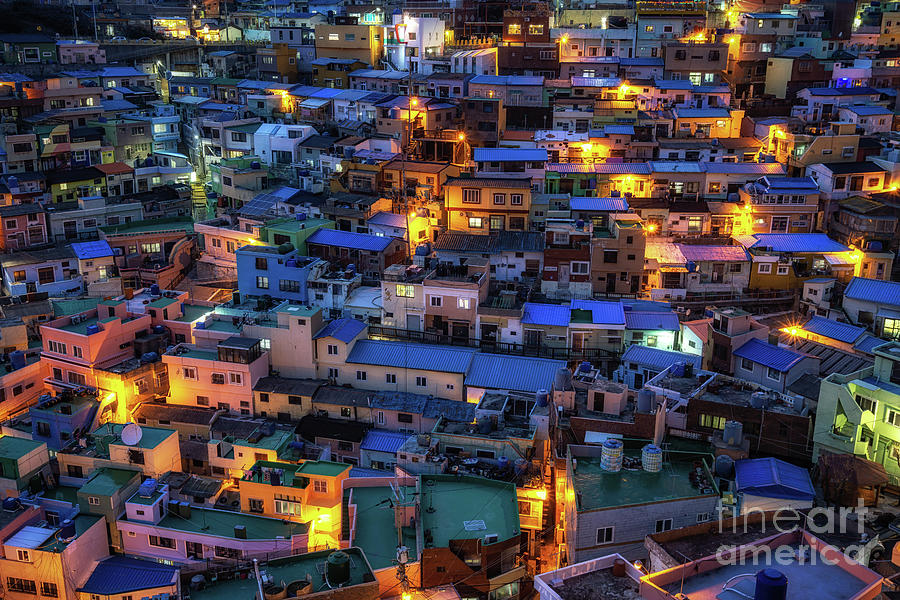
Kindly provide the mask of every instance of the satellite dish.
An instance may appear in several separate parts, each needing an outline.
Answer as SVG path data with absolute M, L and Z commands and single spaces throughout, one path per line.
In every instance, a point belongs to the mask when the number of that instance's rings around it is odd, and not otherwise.
M 132 423 L 128 423 L 123 428 L 120 435 L 123 443 L 129 446 L 135 445 L 139 443 L 142 437 L 142 430 L 139 425 Z

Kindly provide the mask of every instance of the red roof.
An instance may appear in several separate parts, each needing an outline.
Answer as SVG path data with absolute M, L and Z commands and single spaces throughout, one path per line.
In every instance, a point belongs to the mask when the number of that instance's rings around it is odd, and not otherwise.
M 117 174 L 130 173 L 134 171 L 134 169 L 123 162 L 116 162 L 112 163 L 96 165 L 94 166 L 108 176 Z

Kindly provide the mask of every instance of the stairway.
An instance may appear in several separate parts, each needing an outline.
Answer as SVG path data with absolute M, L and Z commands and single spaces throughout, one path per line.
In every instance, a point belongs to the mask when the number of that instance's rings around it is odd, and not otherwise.
M 194 221 L 201 221 L 209 218 L 206 192 L 204 184 L 200 182 L 193 182 L 191 185 L 191 195 Z

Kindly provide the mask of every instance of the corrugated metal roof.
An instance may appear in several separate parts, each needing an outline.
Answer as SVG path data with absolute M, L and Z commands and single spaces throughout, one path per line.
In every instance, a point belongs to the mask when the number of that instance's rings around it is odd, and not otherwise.
M 773 234 L 754 234 L 753 236 L 757 241 L 750 247 L 757 249 L 764 247 L 770 248 L 774 252 L 824 253 L 847 252 L 849 248 L 833 240 L 823 233 L 799 233 Z
M 888 109 L 881 106 L 873 106 L 864 105 L 860 106 L 842 106 L 841 109 L 845 109 L 861 116 L 883 115 L 894 114 Z
M 571 309 L 591 311 L 592 315 L 592 322 L 595 324 L 625 325 L 625 313 L 621 302 L 573 299 L 571 302 Z
M 625 311 L 625 324 L 627 329 L 642 330 L 680 331 L 680 323 L 677 315 L 672 311 Z
M 723 246 L 701 245 L 677 244 L 679 250 L 686 260 L 698 262 L 703 261 L 747 261 L 746 251 L 740 246 Z
M 347 318 L 340 318 L 332 321 L 315 334 L 313 339 L 332 337 L 346 343 L 350 342 L 365 329 L 366 324 L 358 320 Z
M 802 177 L 767 177 L 763 179 L 768 185 L 768 189 L 773 190 L 777 190 L 781 189 L 788 190 L 805 190 L 818 191 L 818 186 L 816 182 L 813 178 L 808 176 Z
M 380 340 L 357 340 L 345 361 L 349 364 L 364 364 L 444 372 L 461 374 L 467 372 L 473 356 L 478 351 L 468 348 L 458 348 L 420 343 Z
M 676 108 L 675 110 L 676 118 L 714 118 L 723 119 L 730 118 L 731 114 L 727 109 L 714 107 L 712 108 L 701 108 L 697 109 L 687 108 Z
M 745 493 L 772 498 L 799 500 L 811 500 L 815 498 L 815 492 L 808 470 L 775 458 L 742 459 L 735 462 L 736 492 Z
M 526 302 L 523 307 L 523 313 L 521 319 L 521 324 L 568 327 L 570 323 L 570 307 L 563 305 Z
M 530 392 L 551 388 L 557 370 L 567 367 L 565 361 L 517 356 L 479 353 L 474 355 L 465 382 L 465 386 L 491 389 Z
M 818 315 L 814 315 L 801 327 L 804 331 L 846 343 L 852 343 L 858 339 L 866 330 L 864 327 L 860 327 L 845 323 L 838 322 Z
M 143 560 L 122 556 L 111 556 L 96 565 L 88 580 L 78 591 L 85 593 L 106 596 L 170 586 L 177 583 L 178 568 L 151 561 Z
M 514 162 L 518 161 L 537 162 L 542 162 L 548 160 L 548 152 L 546 149 L 534 148 L 486 148 L 480 147 L 474 149 L 474 155 L 473 157 L 475 162 Z
M 108 242 L 104 241 L 98 241 L 75 243 L 71 244 L 73 252 L 79 260 L 89 259 L 112 256 L 113 252 Z
M 607 135 L 635 135 L 634 125 L 604 125 L 603 128 L 603 132 Z
M 773 345 L 759 339 L 753 338 L 734 351 L 733 356 L 746 359 L 781 372 L 787 372 L 804 358 L 804 355 L 785 348 Z
M 650 165 L 646 163 L 603 163 L 594 165 L 594 172 L 598 174 L 629 174 L 636 175 L 640 174 L 649 175 L 651 171 Z
M 373 429 L 368 431 L 365 436 L 360 445 L 360 450 L 364 450 L 391 453 L 395 453 L 404 445 L 411 435 L 392 431 L 378 430 Z
M 544 77 L 540 76 L 505 76 L 477 75 L 470 80 L 470 84 L 482 84 L 502 86 L 518 85 L 521 86 L 543 86 L 544 82 Z
M 625 352 L 622 357 L 622 363 L 634 363 L 638 365 L 661 371 L 677 363 L 686 363 L 691 364 L 698 370 L 701 366 L 702 357 L 698 355 L 659 349 L 641 345 L 631 345 Z
M 359 233 L 328 229 L 318 229 L 307 239 L 307 243 L 350 248 L 360 250 L 382 252 L 392 243 L 393 238 L 377 236 Z
M 889 343 L 888 341 L 882 339 L 872 335 L 867 335 L 859 340 L 853 347 L 856 350 L 870 354 L 874 353 L 874 349 L 881 345 Z
M 407 228 L 406 216 L 395 213 L 380 211 L 367 220 L 369 224 L 382 225 L 400 228 Z
M 844 297 L 857 300 L 862 300 L 880 304 L 896 307 L 900 306 L 900 283 L 858 277 L 854 277 L 844 292 Z
M 735 163 L 713 162 L 705 162 L 704 165 L 706 173 L 721 174 L 736 174 L 759 175 L 771 175 L 778 174 L 783 175 L 785 171 L 784 167 L 778 163 Z
M 543 235 L 539 232 L 517 232 L 505 230 L 486 235 L 451 232 L 443 232 L 433 244 L 434 251 L 489 253 L 506 252 L 512 251 L 521 252 L 543 252 L 545 244 Z
M 503 178 L 481 177 L 458 177 L 456 178 L 448 178 L 444 184 L 444 187 L 452 186 L 467 187 L 491 187 L 515 189 L 527 188 L 531 189 L 531 178 Z
M 569 204 L 571 210 L 582 211 L 624 212 L 628 210 L 628 204 L 625 198 L 621 197 L 574 197 L 570 199 Z
M 571 80 L 572 87 L 591 87 L 614 88 L 619 88 L 622 84 L 622 79 L 617 77 L 572 77 Z

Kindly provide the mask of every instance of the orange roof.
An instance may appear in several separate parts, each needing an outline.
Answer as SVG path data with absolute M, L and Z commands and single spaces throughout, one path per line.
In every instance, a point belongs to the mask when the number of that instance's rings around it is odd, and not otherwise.
M 134 171 L 134 169 L 123 162 L 115 162 L 113 163 L 95 165 L 97 169 L 101 170 L 105 175 L 112 175 L 126 173 L 130 173 Z
M 707 325 L 713 321 L 712 317 L 702 319 L 691 321 L 687 321 L 683 323 L 684 326 L 690 328 L 705 345 L 708 341 L 708 329 Z
M 517 141 L 533 141 L 534 137 L 534 131 L 515 130 L 505 130 L 502 135 L 502 140 Z

